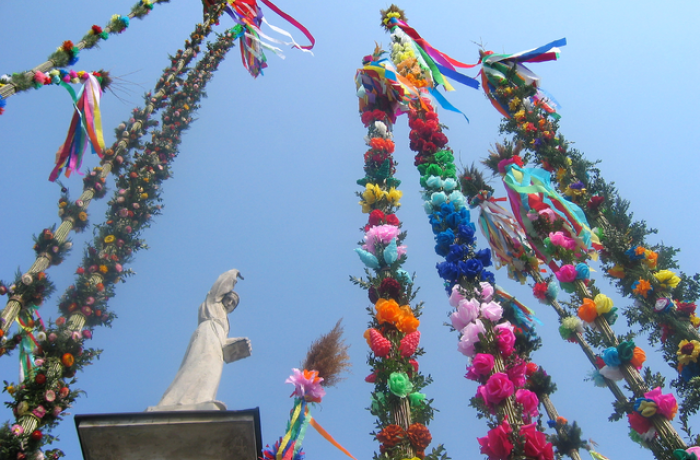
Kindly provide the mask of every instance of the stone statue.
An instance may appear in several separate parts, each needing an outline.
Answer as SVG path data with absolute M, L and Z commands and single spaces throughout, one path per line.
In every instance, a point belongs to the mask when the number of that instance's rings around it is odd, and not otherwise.
M 233 290 L 238 278 L 243 279 L 238 270 L 233 269 L 220 275 L 207 295 L 205 301 L 199 306 L 198 326 L 191 338 L 186 352 L 178 372 L 157 406 L 147 408 L 148 411 L 199 410 L 226 410 L 225 404 L 215 399 L 219 385 L 224 362 L 229 363 L 250 356 L 252 350 L 250 342 L 247 338 L 227 338 L 229 327 L 228 315 L 235 309 L 239 302 L 239 296 Z

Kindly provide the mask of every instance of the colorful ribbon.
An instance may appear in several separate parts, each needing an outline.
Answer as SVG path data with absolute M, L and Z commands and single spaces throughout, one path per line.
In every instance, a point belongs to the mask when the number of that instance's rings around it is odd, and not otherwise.
M 566 39 L 562 38 L 535 49 L 512 54 L 496 54 L 491 51 L 485 52 L 481 59 L 482 67 L 481 72 L 483 88 L 493 106 L 506 118 L 511 118 L 512 115 L 508 107 L 501 105 L 493 94 L 498 86 L 502 85 L 509 77 L 513 70 L 512 82 L 515 86 L 530 85 L 537 87 L 539 77 L 521 63 L 528 62 L 544 62 L 558 59 L 560 51 L 558 47 L 566 45 Z M 559 117 L 555 110 L 556 102 L 539 89 L 532 99 L 554 117 Z
M 260 0 L 267 6 L 303 33 L 312 44 L 302 46 L 295 42 L 291 34 L 286 31 L 267 22 L 261 10 L 257 4 L 256 0 L 230 0 L 224 11 L 238 24 L 232 30 L 236 38 L 240 39 L 241 56 L 243 65 L 254 78 L 263 73 L 263 69 L 267 67 L 264 49 L 269 50 L 284 58 L 281 49 L 271 45 L 267 42 L 293 47 L 310 53 L 315 44 L 315 39 L 305 27 L 292 17 L 281 10 L 269 0 Z M 289 38 L 289 42 L 281 41 L 264 34 L 260 29 L 263 22 L 274 31 Z
M 514 164 L 507 164 L 503 181 L 515 216 L 527 235 L 535 238 L 527 238 L 539 258 L 548 262 L 554 271 L 558 271 L 558 266 L 546 253 L 541 239 L 537 237 L 537 231 L 528 215 L 529 211 L 538 217 L 542 214 L 551 220 L 561 220 L 565 226 L 561 229 L 576 241 L 578 247 L 584 252 L 588 252 L 593 259 L 597 260 L 597 253 L 593 250 L 593 245 L 600 243 L 597 237 L 589 228 L 585 215 L 580 207 L 564 198 L 552 188 L 550 173 L 540 168 L 522 168 Z
M 56 154 L 56 165 L 49 177 L 49 181 L 55 181 L 65 167 L 65 176 L 70 177 L 71 172 L 76 171 L 80 174 L 79 170 L 81 166 L 84 152 L 89 142 L 93 152 L 102 157 L 105 146 L 103 138 L 100 105 L 102 90 L 99 82 L 93 74 L 85 73 L 86 80 L 77 96 L 73 88 L 64 82 L 59 83 L 69 92 L 73 100 L 75 109 L 66 139 Z
M 353 459 L 358 460 L 352 455 L 343 447 L 324 429 L 318 424 L 314 418 L 309 417 L 309 422 L 311 426 L 315 428 L 317 432 L 334 446 L 346 455 Z

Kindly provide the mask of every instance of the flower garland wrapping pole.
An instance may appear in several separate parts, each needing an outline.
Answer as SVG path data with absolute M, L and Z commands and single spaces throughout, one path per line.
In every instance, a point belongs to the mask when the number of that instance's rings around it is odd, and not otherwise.
M 602 249 L 598 236 L 589 227 L 583 210 L 572 201 L 566 199 L 551 187 L 549 172 L 535 168 L 524 168 L 522 159 L 517 155 L 506 159 L 496 155 L 488 160 L 488 165 L 502 175 L 517 220 L 524 229 L 538 256 L 547 262 L 566 291 L 574 293 L 583 305 L 579 308 L 579 316 L 597 329 L 608 348 L 604 354 L 607 369 L 609 377 L 624 378 L 637 398 L 648 398 L 649 389 L 634 364 L 630 362 L 628 357 L 623 360 L 613 359 L 621 350 L 630 351 L 636 347 L 630 340 L 620 343 L 610 328 L 608 318 L 613 320 L 616 315 L 612 309 L 612 301 L 605 296 L 589 290 L 589 269 L 585 262 L 590 258 L 596 258 L 598 250 Z M 560 140 L 556 139 L 549 120 L 558 118 L 548 100 L 537 89 L 537 77 L 519 62 L 545 60 L 546 56 L 556 55 L 558 41 L 529 52 L 494 57 L 492 53 L 482 53 L 483 75 L 496 95 L 491 98 L 497 108 L 514 111 L 513 115 L 505 114 L 525 132 L 535 133 L 534 138 L 524 146 L 538 146 L 550 140 L 559 145 Z M 675 409 L 661 411 L 657 414 L 636 410 L 639 404 L 635 404 L 635 413 L 648 417 L 659 434 L 666 449 L 686 449 L 685 445 L 668 420 L 675 416 Z M 581 186 L 574 184 L 565 191 L 568 198 L 579 194 Z M 528 121 L 526 112 L 537 108 L 538 117 L 534 121 Z M 487 71 L 494 62 L 503 67 L 498 74 Z M 565 265 L 559 266 L 556 261 L 563 261 Z
M 107 310 L 107 300 L 114 295 L 114 285 L 130 272 L 121 264 L 129 262 L 136 250 L 145 247 L 143 241 L 138 238 L 141 230 L 147 226 L 152 215 L 160 212 L 160 183 L 170 177 L 168 164 L 175 156 L 181 133 L 191 122 L 191 112 L 196 109 L 204 88 L 226 53 L 234 44 L 233 34 L 228 33 L 221 36 L 191 71 L 179 91 L 172 94 L 171 101 L 163 116 L 164 121 L 176 119 L 181 121 L 164 123 L 163 130 L 154 133 L 153 140 L 144 147 L 144 154 L 140 155 L 117 180 L 118 189 L 112 201 L 105 224 L 98 227 L 94 244 L 87 249 L 82 266 L 77 271 L 78 279 L 61 298 L 59 307 L 64 315 L 56 320 L 56 327 L 49 327 L 39 333 L 43 336 L 39 341 L 44 353 L 41 363 L 36 363 L 33 374 L 19 387 L 9 386 L 4 389 L 14 397 L 14 402 L 10 403 L 18 419 L 11 432 L 0 431 L 0 448 L 11 453 L 11 457 L 38 449 L 47 438 L 38 428 L 54 426 L 60 419 L 61 411 L 77 396 L 77 392 L 69 390 L 65 379 L 72 378 L 77 370 L 89 363 L 96 353 L 92 350 L 82 350 L 83 339 L 91 338 L 93 326 L 110 323 L 115 316 Z M 67 392 L 60 405 L 56 401 L 53 412 L 45 411 L 50 394 Z
M 117 34 L 123 32 L 129 25 L 131 19 L 136 18 L 141 19 L 148 15 L 154 4 L 167 3 L 171 0 L 139 0 L 132 8 L 127 16 L 113 15 L 108 25 L 102 28 L 94 24 L 89 32 L 75 45 L 70 41 L 66 41 L 54 53 L 50 55 L 47 61 L 26 72 L 15 73 L 10 77 L 0 78 L 0 114 L 2 114 L 2 108 L 6 99 L 15 94 L 35 86 L 36 75 L 47 73 L 53 69 L 75 64 L 79 60 L 77 56 L 80 50 L 93 48 L 102 40 L 108 39 L 110 34 Z
M 374 385 L 370 412 L 377 418 L 375 436 L 380 443 L 381 457 L 398 460 L 416 457 L 423 458 L 432 438 L 427 426 L 433 414 L 429 399 L 420 390 L 432 381 L 421 374 L 416 358 L 421 355 L 419 326 L 420 304 L 412 308 L 409 304 L 414 298 L 411 276 L 401 267 L 406 259 L 405 248 L 401 244 L 405 236 L 396 213 L 402 193 L 397 188 L 401 182 L 394 177 L 395 165 L 392 154 L 394 150 L 392 127 L 408 88 L 384 76 L 396 73 L 378 46 L 372 55 L 366 56 L 355 77 L 362 121 L 369 131 L 365 140 L 369 147 L 364 156 L 364 177 L 357 182 L 365 188 L 359 195 L 363 213 L 369 215 L 362 247 L 355 249 L 365 267 L 366 279 L 351 277 L 352 281 L 368 291 L 370 301 L 375 306 L 368 308 L 371 319 L 365 337 L 372 351 L 368 358 L 372 372 L 365 380 Z M 440 444 L 427 457 L 436 460 L 445 458 L 444 448 Z
M 179 76 L 196 55 L 202 41 L 211 31 L 212 25 L 223 12 L 223 5 L 212 12 L 213 16 L 204 25 L 198 24 L 186 43 L 185 52 L 179 51 L 171 66 L 166 69 L 156 87 L 158 91 L 153 95 L 147 95 L 145 109 L 134 109 L 131 119 L 119 126 L 116 131 L 119 138 L 111 148 L 106 150 L 99 167 L 94 168 L 91 174 L 84 179 L 83 194 L 74 202 L 69 202 L 66 196 L 59 201 L 59 215 L 63 219 L 57 230 L 50 230 L 52 238 L 46 240 L 42 246 L 51 250 L 37 251 L 37 258 L 28 271 L 15 281 L 14 285 L 21 288 L 11 292 L 0 282 L 0 294 L 10 294 L 10 299 L 0 314 L 0 326 L 3 336 L 7 333 L 25 304 L 31 301 L 41 303 L 46 296 L 37 291 L 46 283 L 35 286 L 35 279 L 39 273 L 43 273 L 52 265 L 57 265 L 56 259 L 62 260 L 66 250 L 70 248 L 68 237 L 71 230 L 80 231 L 87 225 L 87 210 L 91 201 L 106 194 L 105 182 L 108 175 L 114 168 L 117 173 L 128 158 L 129 150 L 138 147 L 145 130 L 158 122 L 150 121 L 151 114 L 167 105 L 166 98 L 177 90 L 174 80 Z M 41 235 L 47 236 L 45 229 Z M 0 356 L 5 352 L 0 348 Z
M 624 312 L 630 322 L 639 325 L 640 329 L 652 331 L 649 337 L 651 345 L 660 340 L 666 361 L 677 365 L 680 377 L 672 383 L 685 400 L 681 405 L 681 419 L 685 427 L 688 416 L 700 410 L 700 385 L 693 378 L 700 375 L 700 366 L 697 362 L 696 346 L 700 348 L 699 320 L 695 313 L 697 299 L 700 295 L 700 276 L 677 276 L 673 270 L 679 268 L 674 256 L 678 250 L 661 244 L 648 248 L 644 238 L 654 232 L 643 222 L 635 222 L 628 211 L 629 202 L 621 198 L 616 188 L 604 180 L 595 164 L 585 159 L 582 153 L 570 147 L 558 130 L 558 121 L 548 116 L 548 112 L 539 105 L 528 103 L 528 96 L 534 90 L 513 84 L 512 79 L 506 83 L 494 82 L 496 90 L 489 95 L 495 104 L 512 108 L 503 124 L 503 131 L 509 133 L 527 149 L 526 160 L 530 155 L 545 169 L 555 174 L 554 180 L 560 192 L 581 208 L 589 222 L 597 228 L 602 248 L 600 255 L 605 268 L 605 275 L 616 284 L 620 293 L 635 300 L 635 307 Z
M 325 388 L 335 386 L 340 379 L 340 373 L 351 366 L 347 352 L 348 347 L 342 339 L 343 330 L 339 320 L 334 328 L 311 345 L 302 366 L 303 370 L 293 369 L 293 374 L 284 382 L 294 385 L 295 389 L 290 397 L 294 397 L 294 403 L 287 426 L 286 433 L 276 441 L 271 449 L 268 444 L 263 451 L 262 460 L 302 460 L 304 456 L 302 449 L 302 443 L 309 424 L 315 429 L 326 439 L 350 458 L 356 459 L 324 430 L 312 417 L 309 410 L 310 405 L 320 403 L 325 394 Z

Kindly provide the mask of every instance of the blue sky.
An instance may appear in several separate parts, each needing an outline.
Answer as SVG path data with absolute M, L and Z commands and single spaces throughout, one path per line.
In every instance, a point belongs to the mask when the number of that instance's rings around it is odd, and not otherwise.
M 373 430 L 365 360 L 366 294 L 348 281 L 348 275 L 362 275 L 362 265 L 353 252 L 366 219 L 357 203 L 355 180 L 362 176 L 365 131 L 359 119 L 353 77 L 362 57 L 390 38 L 379 26 L 379 10 L 389 3 L 365 1 L 327 3 L 312 1 L 277 4 L 305 25 L 316 37 L 315 57 L 290 49 L 284 61 L 271 54 L 265 76 L 253 80 L 243 68 L 235 48 L 216 74 L 174 165 L 175 177 L 164 184 L 165 211 L 144 234 L 151 248 L 138 254 L 132 267 L 138 274 L 119 287 L 111 305 L 119 317 L 111 329 L 96 329 L 92 346 L 105 349 L 101 359 L 79 376 L 79 387 L 88 393 L 69 412 L 76 414 L 141 411 L 157 402 L 175 374 L 196 322 L 196 309 L 218 274 L 238 267 L 246 278 L 236 286 L 242 301 L 231 318 L 231 336 L 248 336 L 253 344 L 253 357 L 225 366 L 218 397 L 232 409 L 261 408 L 264 443 L 272 443 L 283 431 L 292 402 L 284 380 L 300 363 L 310 342 L 343 317 L 354 369 L 347 379 L 329 393 L 314 414 L 318 421 L 358 458 L 370 458 L 376 445 L 368 434 Z M 678 256 L 685 272 L 699 272 L 695 231 L 698 158 L 695 113 L 699 100 L 694 81 L 700 66 L 692 57 L 700 53 L 696 22 L 700 8 L 696 2 L 548 1 L 485 3 L 411 1 L 400 4 L 412 25 L 437 48 L 467 63 L 478 60 L 476 41 L 497 52 L 516 52 L 567 37 L 560 61 L 531 66 L 562 106 L 561 132 L 591 159 L 600 159 L 603 176 L 617 185 L 636 217 L 659 229 L 658 240 L 684 249 Z M 0 121 L 2 236 L 0 240 L 0 278 L 8 280 L 33 262 L 32 235 L 57 222 L 58 186 L 47 181 L 56 149 L 64 139 L 72 111 L 68 93 L 56 86 L 12 96 Z M 433 251 L 432 235 L 420 203 L 418 179 L 408 147 L 405 117 L 396 125 L 398 172 L 404 196 L 398 215 L 408 233 L 408 270 L 415 273 L 425 307 L 421 328 L 426 354 L 419 364 L 436 382 L 425 390 L 439 410 L 431 427 L 434 445 L 443 442 L 452 458 L 479 457 L 476 439 L 487 431 L 468 404 L 477 386 L 463 377 L 466 360 L 456 349 L 457 336 L 443 326 L 449 307 L 433 265 L 440 260 Z M 179 1 L 155 7 L 150 16 L 94 49 L 82 52 L 76 70 L 107 69 L 120 79 L 102 101 L 107 144 L 113 141 L 112 131 L 141 101 L 202 14 L 199 1 Z M 540 329 L 544 345 L 533 357 L 551 373 L 559 388 L 552 398 L 563 417 L 580 422 L 585 437 L 594 439 L 608 458 L 653 458 L 628 440 L 626 423 L 607 423 L 612 395 L 584 380 L 589 367 L 580 350 L 558 338 L 555 315 L 531 299 L 528 289 L 515 285 L 499 270 L 496 281 L 534 308 L 544 324 Z M 68 38 L 77 42 L 93 23 L 104 26 L 112 14 L 128 14 L 132 1 L 72 1 L 62 2 L 2 2 L 4 50 L 0 58 L 0 74 L 32 68 Z M 466 165 L 483 158 L 498 136 L 499 116 L 480 92 L 461 86 L 448 98 L 471 118 L 468 125 L 460 115 L 440 112 L 457 159 Z M 62 265 L 49 270 L 60 294 L 72 280 L 87 233 L 73 236 L 74 252 Z M 304 445 L 309 458 L 339 458 L 343 455 L 310 431 Z M 71 416 L 59 431 L 61 448 L 73 459 L 81 455 Z M 0 375 L 9 381 L 17 378 L 16 358 L 1 357 Z M 82 184 L 78 175 L 64 181 L 76 199 Z M 100 222 L 105 201 L 91 205 L 92 222 Z M 56 317 L 55 299 L 42 306 L 43 317 Z M 270 23 L 287 28 L 282 19 L 268 12 Z M 658 360 L 650 359 L 654 369 L 673 374 Z M 86 157 L 84 167 L 97 165 L 97 157 Z M 626 330 L 622 320 L 614 327 L 618 334 Z M 224 17 L 219 32 L 233 24 Z

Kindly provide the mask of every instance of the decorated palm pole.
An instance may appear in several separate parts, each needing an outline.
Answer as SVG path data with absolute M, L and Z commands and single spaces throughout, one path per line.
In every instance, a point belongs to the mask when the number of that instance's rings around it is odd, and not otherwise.
M 570 199 L 582 190 L 582 184 L 575 184 L 563 195 L 552 187 L 549 173 L 543 169 L 525 168 L 523 158 L 514 154 L 512 143 L 508 148 L 502 148 L 487 161 L 488 165 L 503 176 L 515 217 L 538 258 L 547 262 L 563 289 L 574 294 L 573 301 L 579 304 L 578 316 L 593 328 L 587 332 L 593 341 L 607 347 L 598 359 L 600 370 L 597 379 L 625 380 L 634 393 L 634 399 L 625 401 L 618 395 L 617 411 L 626 412 L 635 432 L 641 434 L 658 457 L 669 455 L 676 449 L 685 449 L 685 445 L 668 421 L 674 417 L 677 406 L 672 395 L 664 395 L 659 388 L 651 390 L 640 374 L 642 353 L 631 340 L 631 334 L 619 340 L 613 333 L 609 325 L 616 317 L 611 300 L 597 289 L 590 279 L 587 259 L 597 256 L 597 251 L 603 249 L 597 232 L 592 231 L 583 210 Z M 549 142 L 557 152 L 563 151 L 552 125 L 558 116 L 547 100 L 536 89 L 537 78 L 521 62 L 544 60 L 548 54 L 556 56 L 555 42 L 542 48 L 514 55 L 495 55 L 491 53 L 482 53 L 484 85 L 498 109 L 507 115 L 513 111 L 512 120 L 506 122 L 520 127 L 524 142 L 514 148 L 536 148 Z M 569 314 L 560 310 L 563 327 L 574 337 L 580 327 Z M 548 284 L 537 278 L 538 283 L 534 287 L 540 298 L 547 298 Z M 659 281 L 677 282 L 673 274 L 661 273 Z M 539 118 L 525 119 L 528 112 L 537 112 Z M 654 255 L 650 253 L 648 258 L 656 261 Z
M 129 14 L 123 16 L 118 14 L 112 16 L 104 28 L 94 24 L 84 37 L 76 44 L 69 40 L 63 42 L 57 50 L 49 56 L 47 61 L 34 67 L 30 70 L 0 77 L 0 114 L 2 114 L 8 98 L 19 92 L 49 84 L 58 84 L 65 79 L 65 75 L 59 73 L 57 69 L 77 64 L 79 52 L 84 49 L 91 49 L 98 45 L 100 41 L 108 39 L 110 35 L 119 34 L 129 27 L 131 18 L 141 19 L 150 13 L 155 4 L 166 3 L 171 0 L 139 0 L 132 8 Z M 60 78 L 55 78 L 60 74 Z
M 118 189 L 112 199 L 106 222 L 99 226 L 94 244 L 87 249 L 75 284 L 61 297 L 60 308 L 64 316 L 58 318 L 55 325 L 32 320 L 37 297 L 31 297 L 32 306 L 21 309 L 18 321 L 22 327 L 11 343 L 22 345 L 28 338 L 35 346 L 19 355 L 28 359 L 24 381 L 18 385 L 9 385 L 4 389 L 15 399 L 11 404 L 17 421 L 9 430 L 2 432 L 2 450 L 15 456 L 27 455 L 35 451 L 52 438 L 45 434 L 61 420 L 61 414 L 80 393 L 71 388 L 75 382 L 75 372 L 91 362 L 99 352 L 84 348 L 83 341 L 91 338 L 93 328 L 98 325 L 110 324 L 115 316 L 108 309 L 107 300 L 114 295 L 114 284 L 130 273 L 126 266 L 131 260 L 135 251 L 144 246 L 139 237 L 141 231 L 159 210 L 160 183 L 170 177 L 168 164 L 176 154 L 181 132 L 191 121 L 190 112 L 195 110 L 202 91 L 216 68 L 234 42 L 233 34 L 225 34 L 213 45 L 205 56 L 189 74 L 178 91 L 170 93 L 171 101 L 165 111 L 164 120 L 178 119 L 177 123 L 165 123 L 163 131 L 156 132 L 151 142 L 138 148 L 145 150 L 131 163 L 121 165 L 124 169 L 116 181 Z M 24 293 L 48 295 L 50 290 L 45 275 L 33 277 L 24 276 L 20 282 Z M 60 209 L 80 221 L 80 213 L 85 213 L 77 207 L 60 206 L 68 200 L 63 197 L 59 203 Z M 94 186 L 99 180 L 96 171 L 85 179 Z M 47 455 L 58 457 L 61 451 L 48 451 Z M 168 153 L 162 157 L 160 151 Z
M 421 304 L 414 305 L 413 279 L 402 267 L 406 259 L 406 248 L 402 245 L 405 235 L 396 213 L 402 193 L 398 188 L 401 182 L 394 177 L 396 165 L 393 156 L 394 147 L 392 128 L 400 105 L 404 103 L 404 88 L 384 78 L 385 72 L 392 72 L 378 47 L 373 54 L 365 57 L 356 77 L 362 123 L 369 129 L 366 141 L 368 148 L 364 155 L 364 177 L 357 182 L 365 189 L 360 193 L 362 212 L 369 216 L 364 227 L 365 234 L 360 247 L 355 249 L 365 267 L 365 278 L 353 277 L 353 282 L 366 289 L 372 306 L 367 309 L 371 319 L 365 337 L 372 352 L 367 359 L 372 372 L 365 380 L 374 386 L 370 411 L 376 418 L 374 435 L 380 444 L 378 457 L 398 460 L 426 456 L 425 450 L 431 442 L 432 436 L 427 426 L 433 415 L 432 403 L 421 390 L 431 381 L 420 373 L 417 358 L 424 353 L 420 346 L 419 317 L 421 313 Z M 431 450 L 430 458 L 444 458 L 445 454 L 441 445 Z
M 621 294 L 634 300 L 635 307 L 625 311 L 625 316 L 642 330 L 652 332 L 649 336 L 651 344 L 659 342 L 666 361 L 678 368 L 679 376 L 672 384 L 683 399 L 680 409 L 682 422 L 686 425 L 688 417 L 700 408 L 700 400 L 697 396 L 697 384 L 692 380 L 700 374 L 697 358 L 700 347 L 699 320 L 695 313 L 695 303 L 700 295 L 699 275 L 686 275 L 678 271 L 678 262 L 673 259 L 678 249 L 661 244 L 650 246 L 645 238 L 656 231 L 648 228 L 645 222 L 634 221 L 628 210 L 629 202 L 623 199 L 615 187 L 603 178 L 600 170 L 580 152 L 572 148 L 558 131 L 558 120 L 539 104 L 527 104 L 527 95 L 536 90 L 501 79 L 494 78 L 491 98 L 494 104 L 502 108 L 506 118 L 503 124 L 504 131 L 511 134 L 513 142 L 520 142 L 527 158 L 551 173 L 557 190 L 569 200 L 579 206 L 588 221 L 599 236 L 601 249 L 599 253 L 607 276 L 617 287 Z

